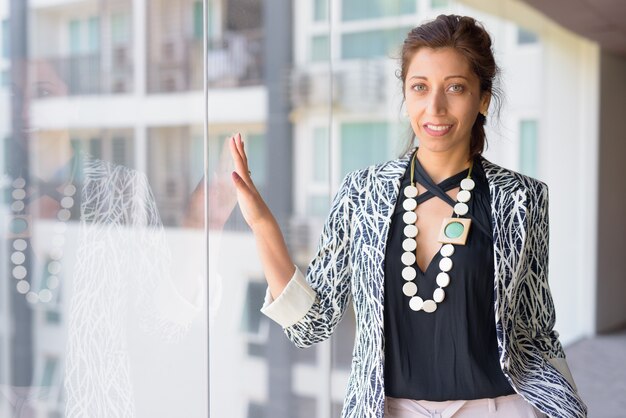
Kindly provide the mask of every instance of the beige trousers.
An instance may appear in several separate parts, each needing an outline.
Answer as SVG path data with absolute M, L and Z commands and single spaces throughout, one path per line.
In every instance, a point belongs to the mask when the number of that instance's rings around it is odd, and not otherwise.
M 444 401 L 440 402 L 428 401 L 418 401 L 414 400 L 388 397 L 385 398 L 385 418 L 497 418 L 542 418 L 547 417 L 525 400 L 518 393 L 513 395 L 501 396 L 493 399 L 489 398 L 464 401 Z

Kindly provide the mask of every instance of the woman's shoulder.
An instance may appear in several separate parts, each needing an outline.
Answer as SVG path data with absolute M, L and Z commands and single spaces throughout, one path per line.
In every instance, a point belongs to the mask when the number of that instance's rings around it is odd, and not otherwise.
M 542 195 L 543 193 L 547 193 L 548 187 L 547 183 L 536 178 L 502 166 L 490 161 L 483 156 L 479 156 L 483 168 L 490 184 L 492 184 L 496 187 L 507 187 L 513 190 L 522 189 L 537 195 Z

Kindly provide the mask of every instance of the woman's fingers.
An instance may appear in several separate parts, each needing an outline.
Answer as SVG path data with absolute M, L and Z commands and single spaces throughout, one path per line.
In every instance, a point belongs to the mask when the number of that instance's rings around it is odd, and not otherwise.
M 235 166 L 236 171 L 241 175 L 245 170 L 247 173 L 247 165 L 243 159 L 241 155 L 238 147 L 236 141 L 235 136 L 232 136 L 229 141 L 229 145 Z
M 249 170 L 248 165 L 247 157 L 245 152 L 244 147 L 243 141 L 239 133 L 232 137 L 231 138 L 231 150 L 233 153 L 233 157 L 235 160 L 235 166 L 237 172 L 241 178 L 251 189 L 256 190 L 248 170 Z

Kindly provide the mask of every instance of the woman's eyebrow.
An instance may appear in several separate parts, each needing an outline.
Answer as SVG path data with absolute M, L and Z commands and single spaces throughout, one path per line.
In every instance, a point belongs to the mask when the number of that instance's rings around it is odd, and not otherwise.
M 465 76 L 461 75 L 452 75 L 444 77 L 444 80 L 447 80 L 451 78 L 462 78 L 466 80 L 468 80 L 469 79 Z M 428 78 L 424 76 L 418 75 L 414 75 L 408 78 L 411 79 L 419 79 L 428 80 Z

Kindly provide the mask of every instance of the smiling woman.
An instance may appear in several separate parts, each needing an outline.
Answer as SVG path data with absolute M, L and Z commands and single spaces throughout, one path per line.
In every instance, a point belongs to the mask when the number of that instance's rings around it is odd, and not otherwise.
M 230 148 L 236 169 L 233 179 L 244 218 L 253 230 L 268 284 L 262 312 L 282 326 L 288 338 L 299 347 L 307 347 L 331 337 L 352 298 L 357 323 L 353 362 L 342 417 L 404 418 L 442 416 L 461 418 L 480 417 L 535 418 L 544 416 L 584 418 L 588 409 L 579 397 L 554 325 L 555 314 L 547 277 L 549 237 L 547 184 L 490 162 L 482 156 L 486 141 L 484 127 L 491 99 L 498 96 L 494 84 L 498 73 L 491 47 L 491 38 L 482 25 L 470 17 L 443 15 L 410 31 L 403 45 L 400 75 L 408 118 L 420 147 L 409 145 L 403 157 L 347 173 L 333 201 L 315 255 L 304 273 L 292 262 L 278 225 L 249 176 L 246 152 L 240 135 L 231 139 Z

